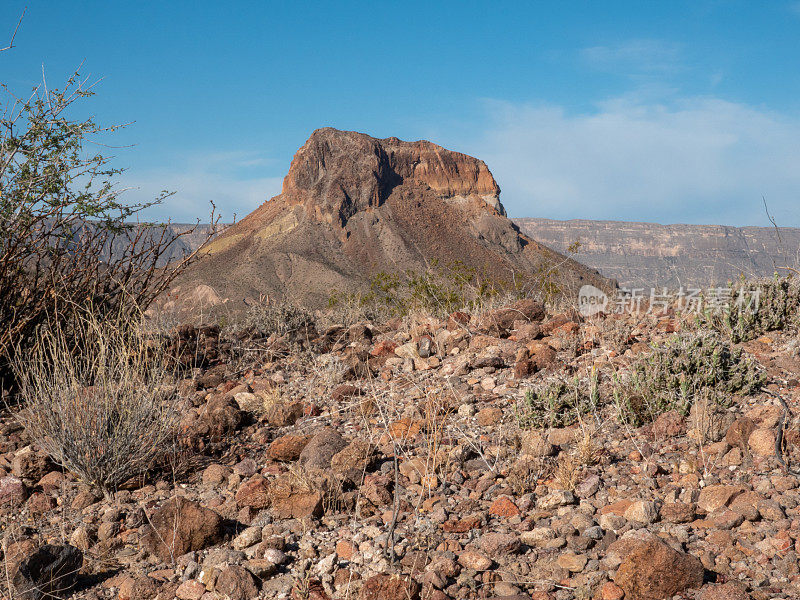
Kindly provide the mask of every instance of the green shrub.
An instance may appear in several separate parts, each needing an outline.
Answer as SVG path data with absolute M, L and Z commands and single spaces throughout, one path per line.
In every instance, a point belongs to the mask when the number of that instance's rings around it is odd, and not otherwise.
M 518 405 L 517 414 L 519 425 L 524 428 L 557 427 L 566 427 L 578 421 L 580 417 L 596 410 L 600 402 L 598 373 L 594 370 L 589 377 L 582 378 L 577 376 L 573 378 L 554 377 L 544 381 L 527 390 L 522 402 Z
M 94 86 L 76 72 L 62 89 L 49 89 L 43 84 L 21 98 L 14 95 L 6 84 L 0 82 L 0 325 L 0 380 L 14 378 L 9 368 L 17 350 L 27 350 L 37 343 L 38 330 L 56 319 L 63 323 L 80 320 L 75 308 L 89 301 L 100 315 L 126 312 L 130 318 L 147 309 L 198 253 L 186 252 L 165 267 L 182 237 L 193 234 L 194 227 L 174 236 L 166 226 L 152 229 L 130 223 L 140 219 L 142 211 L 170 195 L 164 192 L 151 203 L 125 203 L 115 181 L 121 170 L 111 165 L 111 158 L 97 152 L 97 143 L 119 127 L 98 125 L 92 118 L 74 118 L 80 114 L 80 104 L 93 94 Z
M 741 280 L 729 287 L 730 303 L 728 309 L 714 312 L 705 311 L 700 319 L 729 337 L 735 343 L 751 340 L 767 332 L 800 326 L 800 284 L 796 278 L 777 278 L 752 281 Z
M 372 316 L 405 316 L 416 311 L 423 311 L 439 317 L 445 317 L 455 311 L 463 310 L 471 312 L 482 308 L 514 287 L 501 282 L 494 282 L 474 268 L 457 261 L 439 269 L 437 262 L 433 262 L 430 268 L 421 273 L 409 270 L 403 273 L 393 272 L 379 272 L 371 278 L 367 292 L 355 294 L 344 294 L 336 291 L 329 297 L 329 308 L 336 311 L 344 307 L 368 318 Z
M 651 352 L 634 363 L 628 381 L 623 385 L 618 383 L 615 390 L 615 398 L 623 421 L 636 425 L 651 421 L 664 412 L 675 409 L 686 415 L 694 401 L 702 394 L 716 398 L 718 403 L 727 404 L 734 394 L 748 395 L 757 391 L 766 378 L 752 360 L 746 357 L 741 349 L 732 347 L 717 333 L 704 332 L 675 334 L 662 344 L 654 345 Z

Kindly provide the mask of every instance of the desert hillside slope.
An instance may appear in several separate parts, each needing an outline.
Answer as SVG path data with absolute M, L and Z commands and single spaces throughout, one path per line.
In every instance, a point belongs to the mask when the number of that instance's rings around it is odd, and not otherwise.
M 217 237 L 179 284 L 185 292 L 203 284 L 234 305 L 249 297 L 256 298 L 263 294 L 316 306 L 325 305 L 333 290 L 352 291 L 365 287 L 370 278 L 381 272 L 424 271 L 429 265 L 445 266 L 459 261 L 499 281 L 509 282 L 557 269 L 561 288 L 572 289 L 586 282 L 601 285 L 607 283 L 596 272 L 549 249 L 521 233 L 507 217 L 499 199 L 500 189 L 484 162 L 446 149 L 426 141 L 406 142 L 393 138 L 377 139 L 364 134 L 325 128 L 316 130 L 294 156 L 281 193 Z
M 781 227 L 779 231 L 770 227 L 735 227 L 720 225 L 668 225 L 621 221 L 571 220 L 563 221 L 540 218 L 513 218 L 523 232 L 557 251 L 564 252 L 576 241 L 581 243 L 573 258 L 601 272 L 604 276 L 616 279 L 621 287 L 635 288 L 667 287 L 676 289 L 681 286 L 702 288 L 723 284 L 742 275 L 749 278 L 770 276 L 777 270 L 784 275 L 788 272 L 779 268 L 788 265 L 796 265 L 800 246 L 800 229 Z

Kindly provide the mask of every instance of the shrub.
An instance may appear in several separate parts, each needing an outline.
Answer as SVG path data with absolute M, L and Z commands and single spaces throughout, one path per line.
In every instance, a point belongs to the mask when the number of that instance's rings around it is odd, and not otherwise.
M 239 330 L 248 334 L 267 338 L 272 335 L 293 337 L 297 336 L 306 337 L 315 330 L 315 319 L 313 314 L 304 308 L 289 302 L 277 302 L 265 301 L 254 304 L 248 308 L 241 322 L 235 327 Z
M 521 404 L 518 408 L 518 421 L 521 427 L 566 427 L 578 421 L 582 416 L 595 410 L 600 403 L 598 372 L 593 371 L 589 377 L 577 377 L 565 379 L 557 376 L 541 382 L 527 391 Z
M 640 359 L 634 364 L 628 381 L 618 386 L 615 393 L 621 416 L 624 421 L 637 425 L 653 420 L 661 413 L 672 410 L 687 414 L 693 402 L 703 394 L 716 398 L 719 403 L 728 403 L 732 394 L 751 394 L 757 391 L 765 380 L 765 376 L 749 358 L 745 357 L 741 349 L 732 347 L 716 333 L 702 332 L 676 334 L 662 344 L 653 346 L 652 352 Z
M 23 402 L 18 418 L 32 439 L 50 455 L 54 461 L 75 474 L 83 481 L 107 495 L 124 481 L 147 470 L 164 449 L 164 445 L 173 435 L 177 421 L 177 399 L 173 374 L 165 366 L 171 363 L 164 354 L 161 342 L 155 343 L 144 335 L 139 322 L 132 322 L 125 316 L 101 321 L 93 312 L 83 312 L 68 334 L 58 325 L 41 330 L 33 349 L 18 353 L 13 364 Z
M 118 127 L 102 127 L 90 119 L 74 119 L 79 103 L 93 94 L 93 87 L 75 73 L 62 90 L 37 87 L 29 97 L 17 98 L 4 84 L 0 88 L 3 94 L 0 106 L 0 324 L 0 378 L 7 374 L 15 349 L 26 349 L 36 341 L 36 331 L 54 315 L 66 323 L 73 318 L 73 308 L 89 300 L 100 315 L 124 312 L 131 316 L 146 308 L 192 260 L 197 253 L 184 253 L 167 267 L 165 263 L 172 254 L 180 237 L 194 233 L 192 227 L 176 235 L 165 225 L 161 229 L 131 224 L 141 212 L 169 195 L 165 193 L 151 203 L 125 204 L 113 179 L 122 171 L 110 165 L 110 159 L 87 148 L 85 142 L 102 140 Z
M 735 343 L 751 340 L 767 332 L 800 326 L 800 282 L 795 278 L 777 278 L 748 281 L 744 280 L 738 281 L 727 289 L 730 299 L 729 307 L 725 310 L 714 312 L 705 312 L 702 316 L 702 320 L 729 337 Z
M 481 309 L 506 293 L 513 293 L 521 290 L 501 282 L 494 282 L 474 268 L 457 261 L 442 268 L 434 261 L 428 269 L 422 272 L 408 270 L 403 273 L 379 272 L 370 279 L 368 292 L 353 294 L 335 292 L 329 297 L 329 308 L 338 312 L 341 307 L 348 307 L 350 313 L 364 315 L 369 321 L 372 316 L 382 318 L 407 315 L 413 312 L 420 311 L 439 317 L 445 317 L 455 311 L 462 310 L 470 312 Z

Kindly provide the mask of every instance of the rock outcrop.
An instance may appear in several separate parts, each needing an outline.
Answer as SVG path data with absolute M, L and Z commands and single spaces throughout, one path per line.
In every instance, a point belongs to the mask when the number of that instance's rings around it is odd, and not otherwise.
M 221 299 L 229 299 L 234 307 L 247 297 L 257 298 L 262 294 L 290 299 L 314 306 L 326 303 L 333 290 L 351 292 L 364 287 L 373 275 L 382 272 L 424 271 L 431 265 L 444 266 L 458 262 L 505 283 L 554 271 L 563 289 L 577 288 L 585 282 L 600 285 L 607 283 L 597 273 L 543 246 L 521 233 L 505 214 L 499 199 L 500 189 L 485 163 L 475 158 L 445 149 L 427 141 L 405 142 L 396 138 L 378 139 L 360 133 L 324 128 L 315 131 L 294 157 L 280 193 L 241 221 L 225 230 L 204 249 L 204 255 L 179 283 L 178 296 L 191 295 L 198 286 L 210 286 Z

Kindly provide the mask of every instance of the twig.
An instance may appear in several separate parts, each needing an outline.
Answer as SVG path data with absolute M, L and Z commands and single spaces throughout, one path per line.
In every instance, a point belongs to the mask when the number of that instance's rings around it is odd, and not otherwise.
M 15 29 L 12 35 L 9 45 L 3 48 L 0 48 L 0 52 L 12 49 L 14 46 L 14 41 L 17 33 L 25 14 L 27 7 L 25 7 L 19 19 Z

